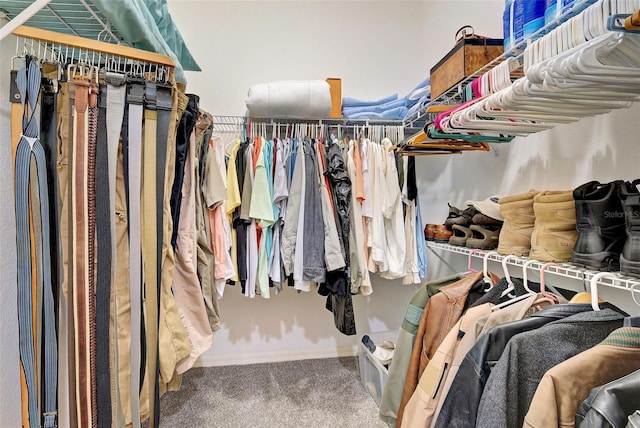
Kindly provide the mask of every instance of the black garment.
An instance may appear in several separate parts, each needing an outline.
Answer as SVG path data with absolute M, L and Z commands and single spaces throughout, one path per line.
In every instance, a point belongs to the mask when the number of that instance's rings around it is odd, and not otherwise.
M 576 418 L 576 426 L 583 428 L 603 428 L 607 427 L 618 428 L 624 428 L 628 421 L 628 417 L 634 413 L 640 406 L 640 371 L 637 371 L 622 378 L 593 389 L 586 400 L 581 404 L 577 411 Z
M 54 308 L 58 309 L 58 291 L 62 281 L 62 273 L 58 271 L 62 261 L 62 254 L 60 246 L 60 214 L 62 207 L 62 203 L 57 182 L 54 178 L 58 176 L 57 165 L 58 160 L 57 137 L 57 103 L 58 83 L 49 78 L 42 78 L 41 103 L 41 125 L 40 140 L 45 153 L 47 176 L 50 182 L 48 188 L 49 210 L 49 224 L 51 249 L 51 282 L 54 300 Z
M 334 323 L 336 328 L 342 333 L 346 335 L 356 335 L 355 318 L 351 293 L 347 275 L 344 270 L 327 272 L 326 287 L 335 291 L 328 294 L 325 308 L 334 314 Z
M 336 224 L 343 257 L 347 266 L 350 264 L 349 258 L 350 254 L 349 246 L 349 242 L 350 220 L 349 222 L 352 184 L 348 175 L 344 162 L 341 149 L 337 143 L 330 143 L 326 151 L 326 169 L 325 174 L 329 180 L 335 215 Z
M 478 306 L 487 303 L 492 303 L 497 304 L 505 302 L 512 298 L 507 295 L 501 297 L 502 293 L 507 289 L 508 285 L 506 278 L 501 278 L 496 284 L 479 299 L 470 306 Z M 514 293 L 517 297 L 529 293 L 524 289 L 523 280 L 515 277 L 511 277 L 515 289 L 509 294 Z M 539 284 L 528 280 L 529 288 L 537 293 L 539 290 Z
M 247 248 L 246 243 L 246 234 L 247 222 L 241 218 L 241 205 L 235 208 L 232 217 L 232 226 L 236 231 L 236 252 L 237 260 L 238 276 L 242 290 L 244 294 L 247 277 L 246 252 Z M 246 160 L 245 155 L 250 143 L 248 139 L 240 144 L 235 161 L 235 165 L 240 192 L 242 192 L 244 184 L 246 168 Z M 229 167 L 233 167 L 231 164 Z
M 188 93 L 189 100 L 178 126 L 176 137 L 176 152 L 175 171 L 170 202 L 173 224 L 171 243 L 174 250 L 177 244 L 177 238 L 179 221 L 181 206 L 181 191 L 184 179 L 185 166 L 189 144 L 189 139 L 197 120 L 199 109 L 199 96 Z
M 407 196 L 410 201 L 416 200 L 418 190 L 417 185 L 415 165 L 415 156 L 409 156 L 407 166 Z
M 495 326 L 479 339 L 468 353 L 460 366 L 449 391 L 444 401 L 435 426 L 440 428 L 453 427 L 474 427 L 481 397 L 488 378 L 493 368 L 500 358 L 510 339 L 520 333 L 537 329 L 551 322 L 583 312 L 592 310 L 591 305 L 587 304 L 560 304 L 551 306 L 524 319 Z

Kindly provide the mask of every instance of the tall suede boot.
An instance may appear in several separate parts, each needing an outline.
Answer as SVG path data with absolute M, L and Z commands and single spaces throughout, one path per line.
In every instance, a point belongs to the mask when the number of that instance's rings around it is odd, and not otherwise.
M 625 225 L 623 208 L 618 192 L 623 182 L 621 179 L 606 184 L 602 184 L 596 181 L 592 181 L 580 186 L 573 191 L 575 201 L 578 238 L 573 250 L 572 258 L 573 262 L 602 270 L 617 271 L 619 267 L 619 257 L 625 241 Z
M 537 260 L 558 262 L 571 260 L 573 248 L 577 239 L 575 203 L 572 190 L 566 191 L 544 191 L 534 197 L 534 203 L 535 223 L 531 238 L 531 248 L 530 257 Z
M 640 275 L 640 191 L 637 186 L 640 186 L 640 178 L 631 183 L 627 182 L 622 184 L 619 191 L 619 195 L 623 205 L 625 217 L 626 239 L 620 259 L 620 271 L 625 274 Z
M 499 199 L 500 212 L 504 218 L 504 223 L 500 232 L 497 252 L 504 254 L 510 254 L 520 256 L 527 256 L 531 248 L 531 235 L 534 228 L 535 218 L 533 206 L 533 199 L 540 192 L 536 190 L 530 190 L 529 192 L 503 197 Z

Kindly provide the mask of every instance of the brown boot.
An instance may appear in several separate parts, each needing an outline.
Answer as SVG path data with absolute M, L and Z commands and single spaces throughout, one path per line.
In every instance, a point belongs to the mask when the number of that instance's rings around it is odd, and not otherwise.
M 504 223 L 501 230 L 499 238 L 499 242 L 497 251 L 502 254 L 508 254 L 520 256 L 527 256 L 531 248 L 531 235 L 534 228 L 535 218 L 533 206 L 533 198 L 540 192 L 536 190 L 530 190 L 529 192 L 503 197 L 499 199 L 500 212 L 504 218 Z
M 531 238 L 531 258 L 543 261 L 570 261 L 572 257 L 572 251 L 578 236 L 576 225 L 576 219 L 575 204 L 572 190 L 566 191 L 545 191 L 534 197 L 535 226 Z

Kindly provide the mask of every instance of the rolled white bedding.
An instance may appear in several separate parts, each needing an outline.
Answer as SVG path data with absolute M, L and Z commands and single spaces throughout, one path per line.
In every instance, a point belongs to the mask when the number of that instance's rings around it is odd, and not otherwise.
M 331 97 L 329 84 L 322 80 L 312 80 L 310 81 L 282 81 L 252 85 L 249 89 L 246 104 L 249 116 L 257 118 L 294 118 L 298 119 L 313 118 L 327 118 L 331 110 Z

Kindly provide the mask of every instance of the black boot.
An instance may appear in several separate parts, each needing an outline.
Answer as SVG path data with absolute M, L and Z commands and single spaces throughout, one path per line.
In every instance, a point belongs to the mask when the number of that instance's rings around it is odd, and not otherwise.
M 619 195 L 624 208 L 626 231 L 626 239 L 622 253 L 620 257 L 620 271 L 625 274 L 640 275 L 640 192 L 638 188 L 640 184 L 640 178 L 630 183 L 626 182 L 620 187 Z
M 619 269 L 619 258 L 625 242 L 624 227 L 625 229 L 624 212 L 618 192 L 624 182 L 620 180 L 604 184 L 594 181 L 582 185 L 576 188 L 573 193 L 576 209 L 576 226 L 579 234 L 572 253 L 572 262 L 602 270 L 615 271 Z

